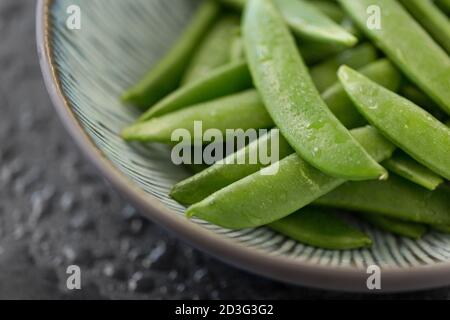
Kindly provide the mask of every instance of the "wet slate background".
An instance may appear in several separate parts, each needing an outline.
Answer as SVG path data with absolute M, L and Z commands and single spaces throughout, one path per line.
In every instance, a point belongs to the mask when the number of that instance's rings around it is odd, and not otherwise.
M 108 185 L 80 153 L 56 117 L 42 82 L 35 49 L 34 30 L 34 0 L 0 0 L 0 7 L 0 205 L 0 299 L 139 299 L 143 298 L 160 299 L 261 299 L 390 298 L 450 299 L 450 288 L 401 295 L 377 296 L 356 295 L 307 289 L 271 281 L 232 268 L 190 247 L 156 225 L 140 217 L 138 213 Z M 82 290 L 69 292 L 66 288 L 66 267 L 71 264 L 81 265 L 82 271 Z

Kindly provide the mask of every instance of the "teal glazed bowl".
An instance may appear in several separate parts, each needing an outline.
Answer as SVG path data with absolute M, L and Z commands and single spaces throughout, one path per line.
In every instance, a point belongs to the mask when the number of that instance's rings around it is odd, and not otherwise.
M 161 145 L 126 145 L 117 133 L 139 115 L 136 111 L 121 104 L 119 98 L 123 91 L 138 80 L 155 62 L 163 56 L 188 21 L 198 2 L 193 0 L 41 0 L 37 3 L 37 39 L 40 61 L 46 84 L 56 110 L 67 129 L 87 156 L 110 182 L 148 217 L 200 249 L 234 266 L 271 278 L 289 283 L 324 289 L 367 292 L 368 266 L 380 265 L 382 292 L 405 291 L 450 285 L 450 236 L 439 233 L 429 233 L 423 239 L 415 241 L 375 230 L 365 225 L 360 225 L 374 240 L 374 246 L 369 249 L 338 251 L 328 251 L 303 245 L 266 228 L 235 231 L 227 230 L 197 219 L 189 220 L 184 216 L 185 208 L 167 196 L 172 185 L 189 175 L 185 170 L 172 164 L 169 149 Z M 72 30 L 66 26 L 71 4 L 80 7 L 81 28 Z

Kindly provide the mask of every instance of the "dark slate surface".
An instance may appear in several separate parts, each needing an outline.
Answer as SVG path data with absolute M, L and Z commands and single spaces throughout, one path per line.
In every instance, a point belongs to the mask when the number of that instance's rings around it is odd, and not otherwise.
M 140 218 L 139 214 L 107 184 L 81 154 L 56 117 L 42 82 L 36 55 L 34 35 L 34 0 L 0 0 L 0 104 L 1 108 L 0 123 L 0 298 L 17 298 L 68 299 L 74 298 L 129 299 L 149 298 L 154 299 L 204 299 L 272 298 L 280 299 L 364 298 L 369 296 L 313 290 L 274 282 L 232 268 L 190 247 L 152 223 Z M 82 290 L 74 292 L 66 290 L 66 266 L 76 264 L 82 268 Z M 392 298 L 450 298 L 450 288 L 425 292 L 375 297 Z

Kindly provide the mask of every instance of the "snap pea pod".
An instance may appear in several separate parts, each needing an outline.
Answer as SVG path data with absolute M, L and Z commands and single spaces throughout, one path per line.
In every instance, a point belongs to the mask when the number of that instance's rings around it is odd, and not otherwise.
M 359 213 L 358 215 L 371 224 L 383 230 L 399 235 L 415 239 L 420 239 L 428 229 L 425 225 L 411 222 L 404 221 L 375 214 L 369 213 Z
M 314 6 L 319 10 L 330 18 L 337 23 L 341 23 L 344 20 L 345 14 L 341 8 L 336 4 L 328 1 L 314 0 L 313 1 L 309 1 L 310 4 Z
M 268 224 L 283 218 L 306 206 L 323 195 L 343 184 L 346 180 L 329 176 L 311 166 L 295 154 L 293 154 L 266 168 L 277 173 L 270 175 L 262 175 L 261 172 L 257 172 L 238 181 L 216 192 L 212 195 L 188 208 L 186 214 L 189 218 L 195 216 L 223 227 L 234 229 L 239 229 L 264 225 Z M 382 161 L 390 157 L 395 148 L 392 144 L 385 139 L 374 129 L 369 127 L 352 130 L 354 136 L 376 160 Z
M 447 15 L 450 15 L 450 0 L 436 0 L 435 2 L 438 7 Z
M 171 196 L 182 204 L 193 204 L 202 200 L 213 193 L 245 177 L 258 171 L 262 168 L 267 166 L 269 163 L 262 164 L 258 158 L 258 162 L 251 164 L 245 161 L 245 165 L 238 162 L 229 161 L 213 165 L 199 175 L 195 175 L 175 185 L 171 192 Z M 325 100 L 330 108 L 338 118 L 342 118 L 345 125 L 356 127 L 355 124 L 358 123 L 366 124 L 365 119 L 361 117 L 352 104 L 341 85 L 337 84 L 332 91 L 327 94 Z M 390 88 L 394 90 L 400 86 L 400 75 L 388 60 L 383 59 L 364 68 L 362 72 Z M 259 139 L 245 148 L 230 156 L 229 159 L 247 159 L 249 152 L 253 154 L 269 145 L 268 153 L 277 152 L 280 160 L 294 152 L 289 146 L 286 140 L 281 136 L 277 137 L 278 139 L 279 150 L 271 150 L 270 136 L 266 136 Z M 357 114 L 354 116 L 348 116 L 348 114 Z M 262 102 L 260 108 L 264 108 Z M 235 117 L 240 117 L 236 113 Z M 340 116 L 341 113 L 346 116 Z
M 230 62 L 231 60 L 231 47 L 240 27 L 240 21 L 238 17 L 233 15 L 226 15 L 219 20 L 208 33 L 190 62 L 189 66 L 185 72 L 181 85 L 193 82 L 206 75 L 207 75 L 213 70 Z
M 351 68 L 343 66 L 339 71 L 339 78 L 349 96 L 363 116 L 383 134 L 417 161 L 445 178 L 450 180 L 450 129 L 427 112 L 408 100 L 380 86 Z
M 439 10 L 437 6 L 430 0 L 399 0 L 415 18 L 448 53 L 450 52 L 450 22 L 447 16 Z
M 346 46 L 352 46 L 356 44 L 358 39 L 348 32 L 338 24 L 315 7 L 307 2 L 302 0 L 273 0 L 287 23 L 296 35 L 303 39 L 307 39 L 320 42 L 340 44 Z
M 339 2 L 368 37 L 373 40 L 400 69 L 420 88 L 432 98 L 445 111 L 450 114 L 450 58 L 446 53 L 405 10 L 397 1 L 387 0 L 339 0 Z M 380 8 L 377 12 L 381 15 L 379 21 L 383 25 L 376 25 L 377 16 L 368 16 L 367 8 Z M 370 26 L 368 22 L 375 22 Z
M 426 167 L 415 161 L 403 152 L 399 150 L 393 155 L 393 157 L 383 162 L 382 165 L 390 171 L 411 181 L 430 190 L 434 190 L 445 181 L 438 175 Z
M 375 179 L 384 178 L 387 173 L 356 141 L 328 108 L 320 96 L 296 47 L 293 39 L 278 12 L 270 0 L 250 0 L 247 5 L 243 25 L 243 32 L 246 54 L 253 79 L 267 109 L 273 120 L 295 151 L 304 159 L 327 174 L 352 180 Z
M 245 55 L 243 41 L 241 36 L 236 36 L 234 39 L 230 49 L 230 58 L 231 62 L 234 62 L 241 61 L 245 60 Z
M 190 205 L 199 202 L 215 192 L 233 183 L 270 165 L 270 158 L 260 155 L 261 150 L 267 150 L 267 154 L 273 155 L 275 153 L 280 160 L 293 153 L 293 151 L 285 139 L 279 135 L 277 131 L 272 130 L 267 134 L 252 142 L 245 147 L 230 155 L 223 160 L 206 169 L 200 173 L 186 179 L 176 184 L 172 189 L 170 195 L 172 198 L 183 204 Z M 251 155 L 257 158 L 251 161 Z
M 308 2 L 301 0 L 273 0 L 284 19 L 294 33 L 301 38 L 322 42 L 329 44 L 336 44 L 346 46 L 354 46 L 357 42 L 357 38 L 355 37 L 330 18 Z M 224 0 L 223 2 L 231 6 L 236 9 L 243 10 L 246 5 L 251 1 L 247 0 Z
M 153 142 L 172 143 L 172 134 L 178 129 L 186 129 L 194 137 L 195 122 L 200 122 L 202 126 L 202 130 L 215 129 L 224 136 L 227 129 L 243 129 L 241 130 L 253 129 L 272 128 L 273 122 L 268 113 L 266 112 L 258 94 L 255 90 L 249 90 L 240 93 L 228 96 L 196 105 L 164 115 L 159 118 L 157 117 L 145 122 L 139 122 L 123 130 L 122 137 L 128 141 Z M 198 141 L 202 143 L 205 141 Z
M 406 82 L 401 88 L 399 92 L 401 96 L 402 96 L 428 111 L 439 120 L 446 119 L 447 115 L 438 105 L 419 89 L 413 85 Z
M 156 117 L 146 121 L 141 121 L 125 129 L 122 134 L 125 139 L 130 141 L 135 140 L 143 142 L 170 142 L 172 132 L 177 129 L 183 128 L 191 131 L 195 120 L 202 121 L 212 125 L 217 121 L 216 128 L 222 130 L 224 134 L 225 129 L 239 129 L 238 124 L 245 128 L 271 128 L 275 125 L 269 116 L 256 90 L 249 89 L 244 94 L 240 93 L 227 96 L 205 102 Z M 344 126 L 354 128 L 361 125 L 358 123 L 367 124 L 356 110 L 340 84 L 335 89 L 326 91 L 323 97 L 330 110 L 340 119 Z M 362 73 L 390 89 L 397 90 L 400 82 L 400 76 L 396 69 L 386 60 L 380 60 L 361 69 Z
M 395 175 L 391 175 L 389 179 L 385 181 L 348 182 L 338 188 L 315 201 L 314 205 L 352 210 L 359 212 L 368 212 L 402 220 L 433 225 L 450 225 L 450 203 L 448 200 L 449 191 L 447 186 L 442 186 L 434 191 L 430 191 Z
M 346 222 L 335 214 L 331 212 L 326 211 L 316 208 L 307 207 L 267 226 L 276 231 L 302 243 L 316 247 L 327 249 L 336 250 L 354 249 L 358 248 L 371 246 L 372 240 L 365 234 Z
M 340 82 L 337 82 L 322 93 L 322 97 L 330 109 L 341 122 L 343 124 L 348 128 L 354 128 L 362 126 L 366 124 L 366 121 L 353 105 L 353 103 L 348 96 Z M 360 72 L 379 84 L 393 91 L 397 91 L 401 85 L 402 77 L 396 68 L 386 59 L 381 59 L 366 66 L 360 69 Z
M 363 67 L 377 59 L 377 51 L 370 43 L 365 43 L 353 48 L 345 51 L 321 63 L 310 68 L 310 73 L 317 89 L 321 92 L 323 91 L 338 81 L 336 73 L 340 66 L 344 64 L 356 69 Z
M 347 49 L 346 47 L 337 45 L 332 45 L 324 43 L 315 42 L 307 41 L 303 41 L 300 43 L 297 42 L 297 45 L 301 53 L 304 60 L 307 65 L 313 65 L 321 62 L 326 59 L 330 58 L 335 55 Z
M 204 37 L 205 32 L 214 21 L 220 12 L 220 7 L 217 3 L 210 1 L 204 1 L 194 16 L 190 24 L 185 31 L 172 48 L 159 63 L 157 63 L 141 81 L 126 91 L 122 96 L 122 101 L 132 104 L 143 110 L 145 110 L 177 88 L 186 69 L 187 65 L 199 44 Z
M 246 62 L 236 62 L 216 69 L 203 78 L 180 88 L 166 97 L 142 115 L 138 120 L 142 122 L 154 117 L 160 116 L 180 109 L 191 105 L 203 102 L 237 92 L 248 89 L 252 87 L 252 80 Z

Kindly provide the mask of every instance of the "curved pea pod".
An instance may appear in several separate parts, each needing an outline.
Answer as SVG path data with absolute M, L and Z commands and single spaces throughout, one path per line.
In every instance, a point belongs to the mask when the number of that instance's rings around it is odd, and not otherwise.
M 182 204 L 187 204 L 191 205 L 200 201 L 219 190 L 247 176 L 252 174 L 293 153 L 293 151 L 285 139 L 279 135 L 278 130 L 271 130 L 269 133 L 252 142 L 245 147 L 230 155 L 221 161 L 206 169 L 200 173 L 178 183 L 171 190 L 170 196 Z
M 203 78 L 182 87 L 172 93 L 151 108 L 139 118 L 140 122 L 159 116 L 199 103 L 248 89 L 252 87 L 252 80 L 246 62 L 236 62 L 216 69 Z
M 171 194 L 173 198 L 182 203 L 187 204 L 192 204 L 202 200 L 213 193 L 232 183 L 260 170 L 263 167 L 261 163 L 255 164 L 237 164 L 227 160 L 225 164 L 215 164 L 202 173 L 189 178 L 175 185 Z M 326 91 L 323 96 L 330 109 L 341 121 L 345 126 L 353 128 L 366 123 L 365 119 L 359 114 L 350 99 L 349 99 L 342 86 L 338 83 L 329 90 Z M 400 84 L 401 76 L 388 60 L 383 59 L 363 68 L 361 72 L 366 74 L 380 83 L 393 90 L 397 90 Z M 267 136 L 265 136 L 237 153 L 230 155 L 230 159 L 245 159 L 250 152 L 252 153 L 263 149 L 265 145 L 273 145 L 267 141 Z M 279 155 L 278 159 L 282 159 L 286 156 L 294 152 L 283 137 L 279 135 L 278 139 L 279 149 Z M 235 113 L 234 115 L 237 119 L 240 115 Z M 264 108 L 261 101 L 261 108 Z M 247 149 L 251 147 L 251 152 Z M 272 158 L 272 150 L 270 152 Z M 411 174 L 415 174 L 413 170 Z
M 268 111 L 275 123 L 292 147 L 301 157 L 320 170 L 330 175 L 353 180 L 376 179 L 384 177 L 387 173 L 362 147 L 332 113 L 321 98 L 297 49 L 294 41 L 277 10 L 272 4 L 270 0 L 250 0 L 247 5 L 243 25 L 243 32 L 246 54 L 252 75 L 256 86 Z
M 340 44 L 346 46 L 354 46 L 358 41 L 356 37 L 349 33 L 342 27 L 311 4 L 302 0 L 273 0 L 287 23 L 294 33 L 301 38 L 320 42 Z
M 337 23 L 341 23 L 344 19 L 345 18 L 345 14 L 341 8 L 336 4 L 332 2 L 326 1 L 317 0 L 309 1 L 309 3 L 315 7 L 330 18 Z
M 439 120 L 446 119 L 447 115 L 439 106 L 424 93 L 418 88 L 411 84 L 405 83 L 407 84 L 402 85 L 401 90 L 400 88 L 399 94 L 417 105 L 421 107 L 429 112 Z
M 450 58 L 445 52 L 408 13 L 397 1 L 387 0 L 339 0 L 339 2 L 367 36 L 375 42 L 398 67 L 419 87 L 432 98 L 445 111 L 450 114 Z M 368 8 L 372 10 L 368 15 Z
M 214 21 L 218 15 L 221 7 L 216 3 L 212 1 L 204 1 L 194 16 L 190 24 L 172 48 L 159 63 L 157 63 L 141 81 L 126 91 L 122 96 L 122 102 L 133 104 L 143 110 L 145 110 L 152 105 L 177 88 L 186 69 L 186 67 L 198 45 L 204 38 L 205 32 Z
M 438 175 L 426 167 L 417 162 L 401 151 L 397 151 L 393 156 L 393 157 L 383 162 L 382 165 L 390 171 L 411 181 L 421 186 L 430 190 L 434 190 L 440 185 L 444 182 L 443 178 Z
M 158 117 L 153 118 L 145 122 L 139 122 L 123 130 L 122 137 L 128 141 L 152 142 L 173 143 L 172 137 L 173 133 L 180 129 L 187 130 L 192 138 L 195 134 L 195 124 L 201 124 L 203 130 L 214 129 L 224 137 L 227 129 L 243 129 L 241 130 L 270 128 L 273 126 L 273 122 L 268 113 L 266 112 L 259 96 L 255 90 L 249 90 L 240 93 L 228 96 L 196 105 Z
M 339 78 L 346 91 L 362 115 L 385 136 L 416 160 L 441 176 L 450 179 L 450 129 L 427 112 L 406 99 L 380 86 L 356 71 L 344 66 L 339 69 Z
M 393 233 L 398 235 L 407 237 L 415 239 L 419 239 L 426 233 L 427 229 L 426 225 L 410 222 L 404 221 L 375 214 L 367 213 L 359 213 L 358 215 L 371 224 L 385 231 Z
M 433 1 L 429 0 L 399 0 L 415 18 L 448 53 L 450 52 L 450 22 L 447 16 L 439 10 L 439 8 L 435 5 Z
M 319 42 L 323 42 L 327 44 L 335 44 L 345 46 L 352 46 L 356 44 L 358 40 L 351 34 L 313 5 L 303 0 L 273 0 L 284 20 L 294 33 L 303 39 L 307 39 Z M 222 2 L 236 9 L 243 10 L 245 6 L 249 4 L 250 0 L 222 0 Z
M 357 110 L 348 96 L 340 82 L 337 82 L 322 93 L 322 97 L 330 109 L 343 125 L 351 129 L 365 125 L 367 122 Z M 387 89 L 394 91 L 398 90 L 402 81 L 402 76 L 394 66 L 386 59 L 381 59 L 366 66 L 360 69 L 360 72 Z
M 343 184 L 346 180 L 329 176 L 311 166 L 296 155 L 292 154 L 266 168 L 274 174 L 263 175 L 261 171 L 248 176 L 216 192 L 202 201 L 188 208 L 186 213 L 189 218 L 195 216 L 220 226 L 233 229 L 239 229 L 264 225 L 268 224 L 283 218 L 306 206 L 323 195 Z M 352 130 L 352 134 L 367 150 L 375 159 L 382 161 L 390 157 L 395 147 L 370 127 Z
M 345 209 L 360 212 L 368 212 L 402 220 L 433 225 L 450 225 L 450 203 L 448 200 L 449 191 L 447 186 L 442 186 L 434 191 L 430 191 L 392 174 L 389 179 L 385 181 L 377 181 L 349 182 L 318 199 L 314 204 L 322 206 Z
M 316 247 L 333 250 L 340 250 L 353 249 L 371 246 L 372 240 L 365 234 L 343 220 L 334 213 L 315 208 L 306 207 L 306 208 L 273 223 L 267 226 L 289 237 L 302 243 Z
M 208 33 L 192 59 L 185 73 L 181 84 L 184 85 L 188 83 L 191 83 L 209 74 L 212 70 L 231 62 L 231 49 L 240 26 L 240 20 L 237 16 L 231 15 L 226 15 L 219 20 Z
M 310 73 L 316 87 L 321 92 L 322 92 L 338 81 L 336 73 L 340 66 L 344 64 L 356 69 L 362 68 L 377 59 L 377 51 L 370 43 L 365 43 L 353 48 L 345 51 L 321 63 L 310 68 Z

